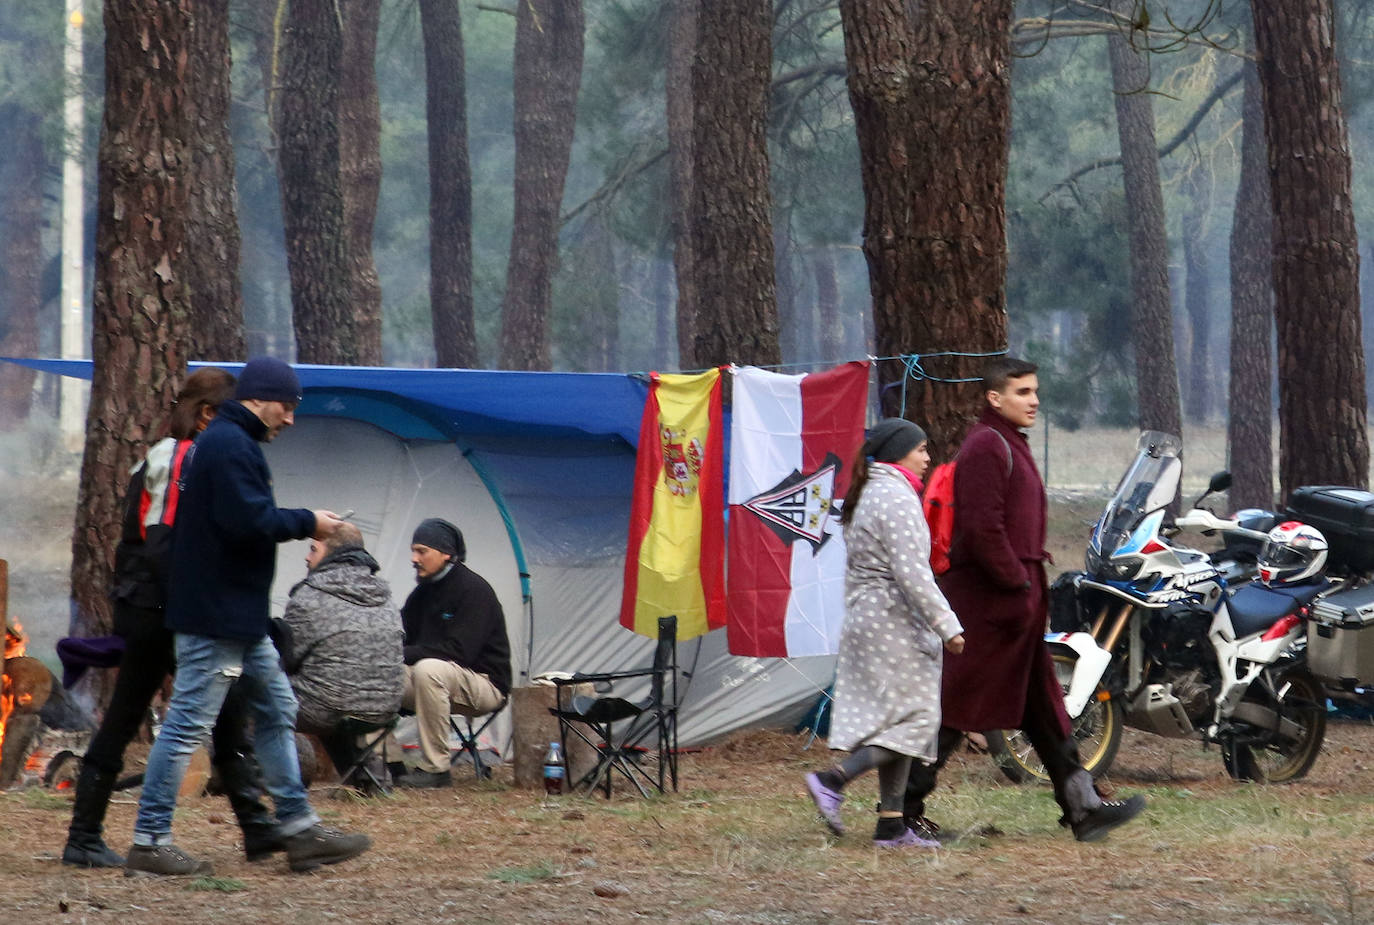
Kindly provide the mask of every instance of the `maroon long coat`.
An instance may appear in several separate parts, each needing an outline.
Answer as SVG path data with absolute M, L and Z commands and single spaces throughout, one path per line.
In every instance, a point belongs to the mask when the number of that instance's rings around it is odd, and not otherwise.
M 962 655 L 945 654 L 942 688 L 943 724 L 967 731 L 1021 728 L 1033 675 L 1039 679 L 1035 706 L 1056 712 L 1064 736 L 1071 732 L 1044 635 L 1047 620 L 1046 537 L 1046 495 L 1026 437 L 989 406 L 965 438 L 958 455 L 954 483 L 955 518 L 950 567 L 938 584 L 964 627 L 966 646 Z

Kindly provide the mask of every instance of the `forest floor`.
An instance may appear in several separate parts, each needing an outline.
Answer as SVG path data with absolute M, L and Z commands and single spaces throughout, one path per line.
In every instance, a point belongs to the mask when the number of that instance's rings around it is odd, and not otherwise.
M 956 754 L 929 809 L 947 838 L 941 851 L 875 850 L 870 841 L 875 791 L 871 778 L 854 783 L 845 809 L 851 832 L 839 840 L 826 834 L 802 788 L 802 774 L 828 761 L 825 749 L 800 735 L 754 731 L 682 757 L 680 792 L 650 799 L 559 797 L 514 788 L 508 766 L 484 783 L 457 768 L 451 791 L 404 791 L 369 801 L 316 785 L 311 798 L 329 825 L 369 833 L 375 846 L 358 859 L 311 874 L 290 874 L 281 858 L 249 865 L 237 847 L 237 830 L 222 797 L 184 798 L 174 821 L 178 844 L 215 864 L 215 878 L 127 879 L 120 870 L 75 870 L 58 862 L 71 809 L 71 795 L 37 788 L 0 793 L 0 905 L 13 921 L 121 922 L 314 923 L 666 921 L 700 923 L 944 922 L 949 923 L 1370 923 L 1374 914 L 1374 725 L 1333 722 L 1323 754 L 1308 777 L 1290 785 L 1262 786 L 1230 781 L 1215 749 L 1128 732 L 1109 782 L 1120 794 L 1142 792 L 1151 802 L 1144 816 L 1096 844 L 1080 844 L 1056 824 L 1058 814 L 1047 788 L 1011 784 L 984 754 Z M 111 845 L 126 849 L 135 809 L 133 795 L 118 794 L 107 821 Z

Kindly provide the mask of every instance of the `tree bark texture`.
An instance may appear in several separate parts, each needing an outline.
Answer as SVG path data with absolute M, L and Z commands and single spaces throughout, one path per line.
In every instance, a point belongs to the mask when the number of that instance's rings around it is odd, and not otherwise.
M 438 367 L 474 368 L 479 365 L 473 304 L 472 205 L 472 183 L 468 148 L 465 95 L 465 65 L 461 13 L 457 0 L 419 0 L 425 54 L 429 181 L 430 284 L 431 318 Z
M 1359 306 L 1359 259 L 1351 196 L 1351 163 L 1335 45 L 1332 0 L 1252 0 L 1260 78 L 1263 87 L 1273 214 L 1273 267 L 1278 353 L 1281 488 L 1284 496 L 1303 484 L 1336 484 L 1364 487 L 1368 481 L 1369 451 L 1366 429 L 1365 367 Z
M 0 290 L 0 356 L 35 357 L 38 351 L 38 322 L 41 305 L 43 206 L 43 176 L 48 164 L 38 115 L 16 104 L 0 120 L 0 125 L 7 125 L 15 132 L 11 158 L 0 176 L 0 214 L 7 218 L 0 235 L 0 258 L 3 262 L 4 285 Z M 14 364 L 1 364 L 0 369 L 0 431 L 11 431 L 28 421 L 36 372 Z
M 1010 127 L 1010 0 L 929 0 L 912 12 L 903 0 L 841 0 L 850 100 L 854 112 L 865 196 L 864 250 L 869 268 L 875 351 L 881 356 L 951 352 L 967 354 L 992 353 L 1007 348 L 1005 189 Z M 878 363 L 881 413 L 918 419 L 930 434 L 933 457 L 948 460 L 983 403 L 977 382 L 954 383 L 909 378 L 901 361 L 889 360 Z M 986 358 L 962 356 L 926 358 L 922 365 L 931 376 L 953 380 L 977 377 Z
M 674 269 L 677 293 L 675 313 L 679 368 L 692 369 L 701 367 L 695 356 L 696 308 L 698 300 L 694 242 L 690 219 L 693 184 L 693 122 L 692 69 L 695 52 L 700 0 L 669 0 L 669 18 L 666 72 L 666 105 Z
M 342 26 L 334 0 L 289 0 L 280 48 L 279 171 L 286 248 L 291 288 L 297 361 L 304 363 L 354 365 L 359 361 L 356 319 L 351 305 L 352 281 L 340 177 L 340 137 L 338 102 L 342 46 Z
M 1211 345 L 1209 307 L 1211 294 L 1210 273 L 1206 251 L 1206 218 L 1210 210 L 1211 179 L 1209 171 L 1201 161 L 1193 164 L 1185 182 L 1186 202 L 1181 227 L 1185 267 L 1184 303 L 1187 322 L 1189 355 L 1186 400 L 1187 419 L 1196 423 L 1204 423 L 1211 413 L 1212 405 Z
M 692 72 L 693 126 L 693 165 L 690 225 L 695 254 L 696 321 L 691 355 L 697 368 L 731 363 L 773 365 L 781 363 L 775 286 L 767 128 L 770 83 L 772 7 L 769 0 L 700 0 L 695 57 Z
M 382 365 L 382 291 L 371 248 L 382 174 L 380 151 L 380 112 L 375 63 L 381 0 L 342 0 L 343 24 L 339 97 L 340 175 L 352 303 L 355 320 L 356 346 L 355 363 L 376 366 Z
M 1272 451 L 1272 349 L 1273 317 L 1272 230 L 1273 222 L 1265 140 L 1263 103 L 1258 71 L 1253 62 L 1245 62 L 1241 159 L 1230 245 L 1231 322 L 1228 397 L 1229 405 L 1227 438 L 1233 483 L 1228 496 L 1233 509 L 1252 507 L 1269 509 L 1274 502 Z
M 840 313 L 840 297 L 833 251 L 827 244 L 811 249 L 810 261 L 815 285 L 819 331 L 820 359 L 829 362 L 839 361 L 845 354 L 845 329 Z
M 1135 49 L 1125 35 L 1112 34 L 1108 39 L 1129 230 L 1132 300 L 1131 316 L 1137 380 L 1137 415 L 1140 428 L 1181 435 L 1181 409 L 1174 345 L 1171 296 L 1168 275 L 1168 249 L 1151 98 L 1148 93 L 1149 66 L 1144 53 Z
M 505 294 L 502 307 L 501 364 L 507 369 L 540 370 L 551 368 L 549 329 L 553 275 L 557 267 L 560 209 L 571 150 L 584 51 L 584 18 L 582 0 L 518 0 L 514 57 L 514 215 Z
M 196 64 L 187 70 L 187 95 L 194 113 L 188 192 L 186 271 L 190 297 L 190 358 L 203 360 L 234 361 L 244 359 L 243 310 L 239 271 L 241 239 L 236 207 L 235 156 L 229 129 L 231 56 L 229 34 L 228 0 L 196 0 L 191 25 L 192 59 Z
M 74 635 L 103 635 L 110 627 L 109 590 L 122 498 L 130 468 L 164 431 L 167 414 L 185 373 L 189 314 L 185 230 L 193 110 L 187 95 L 186 70 L 190 66 L 192 0 L 148 0 L 139 4 L 105 3 L 105 105 L 99 141 L 96 249 L 93 298 L 93 377 L 73 536 L 71 582 Z

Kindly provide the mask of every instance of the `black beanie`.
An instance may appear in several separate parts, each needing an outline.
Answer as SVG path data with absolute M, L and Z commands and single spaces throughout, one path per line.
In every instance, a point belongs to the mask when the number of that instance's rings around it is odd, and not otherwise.
M 880 421 L 871 429 L 863 447 L 863 454 L 878 462 L 891 463 L 901 460 L 919 445 L 927 440 L 927 435 L 921 427 L 907 420 L 900 418 L 888 418 Z
M 465 543 L 460 530 L 450 522 L 439 518 L 428 518 L 421 522 L 412 535 L 412 545 L 423 545 L 445 554 L 453 556 L 456 561 L 461 562 L 465 561 Z
M 234 397 L 238 400 L 278 401 L 288 403 L 297 403 L 302 399 L 301 387 L 297 375 L 287 363 L 273 357 L 261 356 L 249 360 L 240 372 Z

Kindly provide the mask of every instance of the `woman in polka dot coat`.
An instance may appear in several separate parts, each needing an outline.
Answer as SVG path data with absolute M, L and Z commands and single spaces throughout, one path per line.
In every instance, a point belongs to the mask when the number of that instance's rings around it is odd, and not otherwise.
M 920 479 L 929 463 L 925 434 L 916 424 L 900 419 L 886 419 L 874 427 L 856 459 L 842 515 L 847 552 L 846 593 L 847 613 L 840 644 L 829 746 L 852 754 L 831 769 L 806 775 L 806 786 L 824 822 L 838 835 L 844 831 L 839 811 L 846 783 L 874 767 L 879 774 L 880 805 L 874 843 L 886 847 L 938 847 L 938 843 L 920 837 L 901 821 L 904 788 L 912 760 L 934 762 L 940 719 L 942 647 L 957 654 L 963 647 L 962 626 L 940 592 L 929 565 L 930 539 L 919 496 Z

